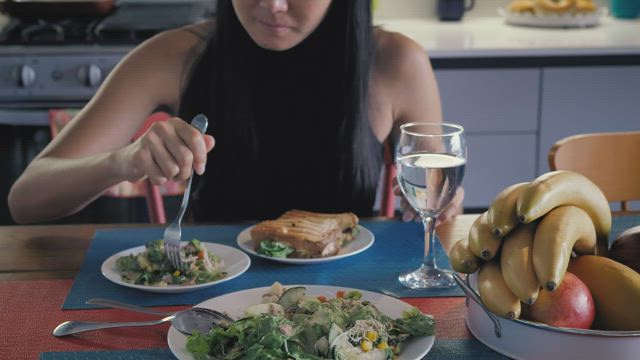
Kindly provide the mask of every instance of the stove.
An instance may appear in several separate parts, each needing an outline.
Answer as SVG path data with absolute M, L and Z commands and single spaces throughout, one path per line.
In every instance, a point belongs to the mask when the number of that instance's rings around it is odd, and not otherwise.
M 86 104 L 95 93 L 107 75 L 129 51 L 149 37 L 159 32 L 199 21 L 210 15 L 214 0 L 119 0 L 116 7 L 108 16 L 100 18 L 34 19 L 8 19 L 0 14 L 0 199 L 6 199 L 11 185 L 31 161 L 49 142 L 51 138 L 49 123 L 58 114 L 72 114 Z M 113 211 L 107 212 L 110 217 L 101 217 L 104 211 L 92 209 L 87 216 L 88 222 L 96 222 L 103 218 L 109 218 L 112 223 L 124 220 L 114 218 Z M 13 224 L 7 206 L 0 206 L 0 225 Z M 119 208 L 118 213 L 130 214 L 129 207 Z M 145 222 L 141 219 L 125 217 L 128 222 Z
M 162 31 L 200 21 L 211 15 L 209 2 L 184 0 L 179 2 L 122 3 L 108 16 L 101 18 L 26 19 L 10 18 L 0 32 L 0 124 L 23 125 L 44 125 L 48 123 L 49 110 L 55 108 L 80 108 L 93 96 L 106 76 L 129 51 L 146 39 Z

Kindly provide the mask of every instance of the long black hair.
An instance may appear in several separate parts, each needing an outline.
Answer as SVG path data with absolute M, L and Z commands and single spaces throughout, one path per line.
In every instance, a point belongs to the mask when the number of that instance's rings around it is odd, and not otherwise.
M 369 82 L 375 50 L 370 0 L 333 0 L 323 21 L 309 37 L 292 49 L 284 51 L 272 51 L 259 48 L 253 41 L 239 22 L 230 0 L 218 0 L 215 31 L 206 49 L 195 67 L 181 102 L 180 115 L 187 120 L 199 112 L 205 112 L 211 120 L 209 132 L 216 137 L 216 149 L 210 153 L 207 167 L 234 169 L 234 174 L 211 173 L 198 185 L 195 197 L 206 202 L 211 186 L 202 186 L 204 182 L 212 182 L 218 187 L 226 185 L 222 177 L 232 178 L 236 187 L 238 182 L 255 176 L 250 169 L 261 160 L 260 155 L 263 146 L 258 135 L 267 131 L 258 118 L 267 116 L 271 122 L 280 117 L 301 116 L 312 118 L 309 122 L 321 122 L 333 117 L 335 153 L 325 154 L 339 171 L 334 188 L 336 205 L 315 209 L 329 211 L 350 210 L 365 215 L 370 215 L 381 166 L 382 147 L 373 134 L 369 122 Z M 283 109 L 282 100 L 288 108 L 297 106 L 299 111 Z

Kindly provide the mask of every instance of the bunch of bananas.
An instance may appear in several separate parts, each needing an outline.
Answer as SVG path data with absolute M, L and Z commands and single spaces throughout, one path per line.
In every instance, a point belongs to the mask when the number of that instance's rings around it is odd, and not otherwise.
M 491 311 L 504 318 L 515 319 L 520 317 L 522 304 L 534 304 L 542 287 L 552 292 L 561 284 L 567 269 L 576 275 L 587 285 L 596 303 L 596 319 L 593 327 L 604 330 L 640 330 L 640 274 L 625 266 L 607 258 L 608 238 L 611 227 L 611 213 L 607 199 L 599 188 L 582 174 L 566 171 L 555 171 L 544 174 L 531 182 L 515 184 L 504 189 L 494 200 L 486 212 L 479 216 L 471 227 L 468 238 L 459 240 L 453 247 L 449 255 L 453 270 L 469 274 L 478 271 L 478 291 L 483 302 Z M 579 255 L 576 259 L 572 259 L 572 253 Z

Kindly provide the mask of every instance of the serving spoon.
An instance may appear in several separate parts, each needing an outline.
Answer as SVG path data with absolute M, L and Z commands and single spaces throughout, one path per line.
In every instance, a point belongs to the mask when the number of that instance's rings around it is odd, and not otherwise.
M 57 337 L 66 336 L 77 333 L 102 329 L 121 327 L 128 327 L 149 326 L 161 324 L 170 321 L 175 328 L 186 335 L 191 335 L 195 330 L 206 335 L 212 327 L 218 326 L 228 326 L 231 322 L 229 317 L 217 311 L 203 308 L 192 308 L 174 313 L 157 320 L 152 321 L 130 322 L 116 322 L 112 323 L 106 322 L 67 321 L 57 326 L 53 331 L 53 335 Z

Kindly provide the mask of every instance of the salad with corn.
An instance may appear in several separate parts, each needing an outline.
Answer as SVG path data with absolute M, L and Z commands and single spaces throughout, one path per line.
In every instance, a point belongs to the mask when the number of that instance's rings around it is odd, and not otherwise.
M 168 285 L 191 285 L 207 283 L 223 278 L 228 274 L 224 270 L 224 264 L 221 258 L 206 249 L 199 240 L 193 239 L 180 248 L 180 256 L 187 269 L 182 271 L 172 267 L 165 253 L 163 240 L 154 240 L 147 243 L 143 252 L 136 254 L 132 254 L 118 258 L 115 265 L 116 269 L 121 275 L 123 281 L 140 285 L 164 287 Z
M 323 296 L 305 296 L 306 287 L 283 288 L 279 283 L 275 283 L 268 292 L 262 296 L 262 301 L 245 309 L 245 317 L 234 322 L 228 327 L 215 327 L 207 334 L 195 333 L 187 338 L 187 348 L 196 359 L 290 359 L 301 360 L 334 359 L 349 360 L 354 359 L 377 360 L 392 359 L 402 352 L 402 344 L 412 337 L 434 335 L 434 319 L 429 315 L 425 315 L 415 308 L 404 312 L 400 319 L 392 319 L 381 312 L 370 302 L 361 299 L 362 295 L 359 291 L 337 293 L 335 298 L 328 299 Z

